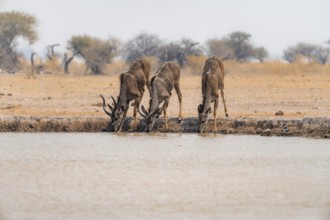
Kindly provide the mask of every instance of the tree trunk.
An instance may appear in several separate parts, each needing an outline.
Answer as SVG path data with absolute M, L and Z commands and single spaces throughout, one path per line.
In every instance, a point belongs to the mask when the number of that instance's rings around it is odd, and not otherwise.
M 69 59 L 67 55 L 68 54 L 64 54 L 64 72 L 65 74 L 69 74 L 69 66 L 74 57 L 74 55 L 72 55 Z
M 33 76 L 35 67 L 34 63 L 34 59 L 35 53 L 32 53 L 30 57 L 31 65 L 31 73 Z

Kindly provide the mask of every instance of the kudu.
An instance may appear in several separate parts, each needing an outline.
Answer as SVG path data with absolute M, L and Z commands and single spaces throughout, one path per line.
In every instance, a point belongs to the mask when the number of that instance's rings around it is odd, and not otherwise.
M 161 66 L 154 77 L 152 77 L 151 82 L 151 89 L 150 87 L 151 94 L 151 98 L 149 104 L 149 111 L 147 111 L 143 105 L 142 108 L 143 114 L 139 108 L 139 113 L 144 117 L 147 125 L 146 129 L 149 133 L 153 129 L 155 121 L 163 111 L 164 115 L 165 125 L 165 130 L 169 129 L 168 128 L 167 117 L 167 109 L 173 88 L 173 86 L 178 96 L 179 104 L 179 123 L 182 119 L 182 95 L 180 89 L 180 69 L 177 63 L 171 62 L 167 62 Z
M 224 107 L 224 111 L 227 118 L 228 117 L 227 110 L 225 102 L 224 93 L 224 67 L 222 62 L 219 58 L 211 57 L 206 60 L 203 70 L 202 77 L 202 92 L 203 102 L 198 107 L 199 129 L 200 133 L 204 132 L 208 119 L 208 114 L 212 112 L 211 107 L 211 103 L 214 102 L 213 114 L 214 118 L 214 130 L 217 131 L 216 120 L 216 113 L 218 106 L 219 90 L 221 91 L 221 95 Z
M 121 132 L 129 107 L 129 102 L 134 101 L 133 105 L 134 107 L 133 113 L 134 121 L 134 129 L 137 125 L 137 112 L 144 93 L 144 88 L 146 84 L 150 94 L 149 76 L 150 74 L 150 63 L 145 59 L 139 58 L 132 64 L 127 72 L 120 74 L 120 91 L 119 96 L 117 100 L 111 96 L 113 103 L 112 105 L 107 104 L 110 111 L 107 111 L 106 106 L 105 100 L 101 94 L 103 102 L 103 109 L 107 115 L 109 115 L 111 119 L 112 130 L 116 132 Z

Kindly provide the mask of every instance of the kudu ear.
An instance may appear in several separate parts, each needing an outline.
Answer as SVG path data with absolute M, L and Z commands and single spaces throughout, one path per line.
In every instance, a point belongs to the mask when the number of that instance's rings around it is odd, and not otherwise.
M 198 107 L 198 113 L 202 113 L 203 111 L 203 105 L 201 103 Z

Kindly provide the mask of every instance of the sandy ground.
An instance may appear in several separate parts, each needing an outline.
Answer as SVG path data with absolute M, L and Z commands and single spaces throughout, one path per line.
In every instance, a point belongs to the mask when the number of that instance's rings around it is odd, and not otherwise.
M 292 73 L 264 74 L 258 73 L 252 74 L 230 73 L 225 76 L 225 96 L 229 115 L 229 119 L 250 118 L 261 119 L 265 118 L 274 119 L 302 119 L 308 117 L 326 117 L 330 115 L 330 74 L 326 73 L 304 74 Z M 119 81 L 118 76 L 83 76 L 49 75 L 37 75 L 33 77 L 22 74 L 14 75 L 0 75 L 0 116 L 8 118 L 19 116 L 24 117 L 33 116 L 42 118 L 53 117 L 72 117 L 77 118 L 82 117 L 107 118 L 102 109 L 99 94 L 103 94 L 110 102 L 110 96 L 117 96 L 119 92 Z M 201 102 L 200 76 L 185 75 L 183 71 L 181 79 L 181 88 L 183 96 L 183 118 L 197 117 L 197 107 Z M 173 91 L 169 108 L 169 117 L 177 117 L 179 105 L 175 91 Z M 218 119 L 224 119 L 223 107 L 220 101 L 218 112 Z M 145 106 L 149 98 L 147 89 L 142 102 Z M 275 116 L 276 111 L 281 111 L 285 114 L 281 116 Z M 129 109 L 128 117 L 132 115 L 132 109 Z
M 109 99 L 111 95 L 116 96 L 119 94 L 119 81 L 118 76 L 86 76 L 38 75 L 34 77 L 29 77 L 23 75 L 0 75 L 0 115 L 21 116 L 104 116 L 105 114 L 100 106 L 101 100 L 98 94 L 103 94 Z M 234 73 L 226 75 L 225 82 L 225 95 L 228 111 L 230 117 L 252 116 L 256 117 L 263 116 L 274 116 L 276 112 L 280 110 L 284 112 L 284 117 L 325 116 L 330 115 L 330 75 L 325 73 L 323 74 L 312 74 L 308 75 L 292 74 L 273 75 L 269 74 L 237 74 Z M 183 96 L 183 113 L 185 117 L 197 117 L 197 106 L 201 101 L 200 76 L 185 76 L 184 72 L 181 81 L 181 88 Z M 173 117 L 178 115 L 178 105 L 177 96 L 173 90 L 169 108 L 169 115 Z M 219 117 L 224 117 L 223 108 L 220 102 L 218 113 Z M 148 99 L 148 92 L 147 89 L 142 103 L 146 104 Z M 129 110 L 130 116 L 133 110 Z

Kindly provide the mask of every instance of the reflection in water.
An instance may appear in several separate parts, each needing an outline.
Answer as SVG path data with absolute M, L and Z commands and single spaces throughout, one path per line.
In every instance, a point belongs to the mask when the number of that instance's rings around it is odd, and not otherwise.
M 0 133 L 0 219 L 325 219 L 329 215 L 330 193 L 330 146 L 327 140 L 249 136 L 178 134 L 123 134 L 119 135 L 107 133 L 43 133 L 37 134 L 15 133 Z

